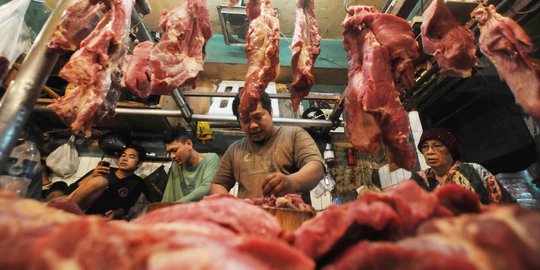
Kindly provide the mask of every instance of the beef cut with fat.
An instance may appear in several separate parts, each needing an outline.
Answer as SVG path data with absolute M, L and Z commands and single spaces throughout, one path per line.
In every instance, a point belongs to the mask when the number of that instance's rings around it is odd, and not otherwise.
M 227 195 L 211 195 L 198 202 L 194 203 L 176 205 L 156 210 L 149 213 L 133 221 L 134 223 L 141 224 L 170 223 L 178 221 L 192 220 L 209 221 L 218 224 L 239 234 L 251 234 L 263 236 L 279 237 L 284 232 L 276 219 L 270 214 L 258 206 L 253 205 L 248 202 L 234 197 L 234 196 L 226 194 Z
M 355 149 L 366 152 L 375 153 L 381 149 L 383 143 L 387 146 L 390 158 L 395 164 L 404 169 L 411 170 L 416 162 L 416 154 L 408 139 L 410 134 L 408 116 L 399 100 L 399 96 L 394 83 L 391 52 L 400 51 L 390 45 L 390 50 L 380 42 L 376 33 L 369 27 L 370 23 L 363 23 L 363 18 L 370 18 L 365 14 L 372 14 L 377 11 L 372 7 L 362 6 L 353 6 L 348 9 L 353 15 L 347 17 L 343 23 L 344 47 L 348 54 L 349 64 L 349 80 L 345 95 L 346 131 Z M 394 44 L 385 38 L 386 34 L 384 30 L 379 30 L 383 40 L 387 40 L 387 44 Z M 406 41 L 409 35 L 403 35 Z
M 151 52 L 154 47 L 154 43 L 151 41 L 146 41 L 138 44 L 134 49 L 132 55 L 127 55 L 124 59 L 122 86 L 130 90 L 134 94 L 140 98 L 147 98 L 150 93 L 152 71 L 150 63 L 150 56 Z
M 415 70 L 413 66 L 413 60 L 419 56 L 419 47 L 409 22 L 403 19 L 393 15 L 378 12 L 376 8 L 368 6 L 351 6 L 349 12 L 355 14 L 344 21 L 342 25 L 345 28 L 367 27 L 375 34 L 377 41 L 389 51 L 392 67 L 392 75 L 395 86 L 399 93 L 403 94 L 413 86 Z
M 466 27 L 459 24 L 452 15 L 450 10 L 444 0 L 433 0 L 423 14 L 423 21 L 421 27 L 421 34 L 424 52 L 434 56 L 441 70 L 441 74 L 452 76 L 468 77 L 471 76 L 471 72 L 477 61 L 476 54 L 476 47 L 474 39 L 474 33 Z
M 239 110 L 240 116 L 248 117 L 249 113 L 255 110 L 257 106 L 260 93 L 264 92 L 269 83 L 275 79 L 279 72 L 279 40 L 280 34 L 279 21 L 271 5 L 270 0 L 254 0 L 247 3 L 247 13 L 250 21 L 246 41 L 245 49 L 248 60 L 248 68 L 243 89 L 240 93 L 240 101 Z
M 313 75 L 315 62 L 320 52 L 320 42 L 321 38 L 319 34 L 319 26 L 316 20 L 314 11 L 315 5 L 314 0 L 296 0 L 296 18 L 295 27 L 291 49 L 292 53 L 291 63 L 293 75 L 293 79 L 291 85 L 291 98 L 293 110 L 296 112 L 302 99 L 309 94 L 311 88 L 315 82 L 314 73 Z
M 174 9 L 168 12 L 164 10 L 160 22 L 160 26 L 163 31 L 161 38 L 152 50 L 150 57 L 150 62 L 152 67 L 151 90 L 151 94 L 169 94 L 176 88 L 186 85 L 191 85 L 195 86 L 195 80 L 203 68 L 205 56 L 205 48 L 207 41 L 211 38 L 212 34 L 206 0 L 186 0 Z
M 81 0 L 68 7 L 62 16 L 61 21 L 54 33 L 53 33 L 51 41 L 48 43 L 48 47 L 52 49 L 60 49 L 68 51 L 75 51 L 80 47 L 80 43 L 92 32 L 103 16 L 103 12 L 101 6 L 91 2 L 88 0 Z
M 500 78 L 507 83 L 515 98 L 517 104 L 538 123 L 540 123 L 540 79 L 528 55 L 533 49 L 533 44 L 530 38 L 520 25 L 510 18 L 505 17 L 498 13 L 492 4 L 488 7 L 479 9 L 474 13 L 474 17 L 478 22 L 480 29 L 480 34 L 479 43 L 481 52 L 494 64 L 498 72 Z
M 107 0 L 108 10 L 92 32 L 80 44 L 80 49 L 75 52 L 60 72 L 60 76 L 68 81 L 75 89 L 48 106 L 65 122 L 70 125 L 72 131 L 78 132 L 84 129 L 87 136 L 91 136 L 91 128 L 94 120 L 103 118 L 113 112 L 118 94 L 117 88 L 120 84 L 120 72 L 128 36 L 130 23 L 132 4 L 132 0 Z

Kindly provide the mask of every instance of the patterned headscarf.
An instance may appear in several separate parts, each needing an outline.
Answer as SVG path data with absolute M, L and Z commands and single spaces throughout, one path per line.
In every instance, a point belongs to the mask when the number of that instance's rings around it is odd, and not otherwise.
M 454 134 L 450 131 L 446 129 L 440 128 L 432 128 L 434 129 L 429 129 L 423 132 L 421 136 L 420 140 L 417 146 L 419 151 L 421 152 L 421 148 L 425 141 L 430 140 L 437 140 L 444 144 L 448 148 L 451 155 L 454 161 L 460 160 L 460 146 L 459 142 Z

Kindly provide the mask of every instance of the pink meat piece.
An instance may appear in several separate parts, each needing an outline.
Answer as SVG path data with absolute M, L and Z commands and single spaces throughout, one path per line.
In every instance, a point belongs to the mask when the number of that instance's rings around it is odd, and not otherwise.
M 128 89 L 134 94 L 140 98 L 147 98 L 150 93 L 151 78 L 152 72 L 150 62 L 150 56 L 151 52 L 154 47 L 154 43 L 151 41 L 146 41 L 137 45 L 133 50 L 133 54 L 125 57 L 123 69 L 122 85 Z
M 436 242 L 438 239 L 428 240 L 413 238 L 410 240 L 404 240 L 397 243 L 387 242 L 375 242 L 363 241 L 347 249 L 331 262 L 322 267 L 323 270 L 335 270 L 356 269 L 360 270 L 381 269 L 385 269 L 392 270 L 396 269 L 405 270 L 428 270 L 432 269 L 449 270 L 455 269 L 474 270 L 478 270 L 464 255 L 462 250 L 444 246 L 444 242 Z M 423 244 L 427 248 L 422 248 Z
M 399 93 L 403 94 L 413 86 L 415 70 L 411 62 L 419 56 L 419 47 L 409 22 L 394 15 L 381 13 L 376 8 L 369 6 L 351 6 L 348 11 L 353 15 L 346 19 L 342 24 L 344 28 L 368 27 L 374 33 L 379 43 L 389 51 L 392 65 L 392 73 L 395 86 Z
M 35 241 L 53 232 L 56 228 L 77 218 L 77 216 L 57 209 L 46 207 L 45 205 L 34 200 L 26 199 L 19 199 L 11 194 L 0 193 L 0 251 L 2 255 L 0 257 L 0 269 L 29 269 L 29 262 L 28 252 Z
M 169 12 L 164 9 L 160 22 L 160 26 L 163 31 L 163 35 L 152 51 L 150 57 L 150 62 L 152 67 L 151 94 L 169 94 L 175 89 L 181 86 L 193 84 L 193 86 L 198 75 L 203 69 L 205 54 L 205 45 L 212 35 L 206 0 L 187 0 Z
M 361 31 L 358 24 L 351 23 L 348 17 L 344 24 L 344 48 L 348 52 L 349 64 L 349 82 L 345 99 L 346 121 L 346 131 L 355 149 L 372 153 L 379 151 L 383 142 L 388 148 L 390 159 L 401 168 L 411 170 L 416 162 L 415 152 L 408 140 L 409 134 L 409 123 L 407 114 L 400 102 L 393 79 L 391 62 L 389 50 L 380 43 L 370 28 L 364 27 Z
M 450 211 L 441 211 L 437 198 L 434 194 L 425 191 L 412 181 L 407 181 L 398 185 L 386 193 L 367 193 L 361 198 L 355 201 L 338 206 L 332 205 L 313 219 L 309 220 L 294 232 L 293 245 L 309 256 L 317 260 L 321 260 L 330 254 L 334 254 L 347 246 L 363 240 L 394 240 L 413 235 L 419 224 L 431 218 L 451 215 Z
M 444 0 L 434 0 L 424 12 L 421 28 L 421 33 L 424 52 L 434 56 L 441 70 L 441 74 L 452 76 L 468 77 L 471 76 L 471 72 L 477 61 L 476 54 L 476 47 L 474 39 L 474 33 L 457 22 L 452 15 Z
M 243 89 L 240 93 L 240 100 L 239 111 L 240 115 L 246 117 L 251 112 L 255 110 L 257 106 L 260 93 L 264 92 L 269 82 L 275 79 L 279 72 L 279 39 L 280 35 L 279 22 L 271 5 L 270 0 L 261 0 L 259 1 L 249 1 L 247 7 L 248 18 L 250 19 L 249 29 L 246 38 L 246 43 L 245 50 L 247 54 L 248 62 L 248 68 Z
M 296 18 L 295 27 L 291 49 L 292 53 L 291 63 L 293 74 L 293 79 L 291 85 L 291 98 L 293 111 L 297 111 L 302 98 L 308 95 L 311 88 L 315 82 L 314 73 L 314 67 L 316 59 L 320 52 L 320 42 L 321 38 L 319 34 L 319 27 L 315 17 L 314 8 L 314 0 L 296 0 Z
M 149 213 L 135 220 L 134 223 L 141 224 L 170 223 L 178 221 L 194 220 L 214 222 L 239 234 L 250 234 L 273 237 L 278 237 L 282 235 L 283 231 L 277 220 L 263 209 L 248 202 L 234 197 L 230 195 L 213 195 L 206 197 L 202 200 L 196 203 L 180 204 L 156 210 Z
M 277 239 L 235 235 L 229 231 L 212 223 L 196 221 L 186 221 L 173 224 L 149 224 L 141 225 L 123 222 L 107 222 L 103 218 L 91 217 L 79 219 L 64 225 L 60 229 L 36 242 L 32 249 L 32 268 L 37 269 L 57 269 L 62 265 L 68 264 L 79 269 L 217 269 L 275 269 L 279 268 L 290 269 L 314 269 L 313 261 L 281 240 Z
M 47 46 L 53 49 L 60 49 L 68 51 L 74 51 L 78 49 L 82 40 L 84 40 L 95 28 L 103 16 L 103 12 L 101 6 L 86 0 L 81 0 L 68 7 L 62 17 L 61 21 L 53 35 L 51 40 Z
M 481 51 L 496 67 L 500 78 L 507 83 L 515 98 L 518 105 L 538 123 L 540 123 L 540 79 L 532 64 L 530 59 L 527 54 L 532 51 L 533 47 L 532 41 L 523 29 L 515 21 L 496 12 L 495 7 L 491 5 L 487 8 L 482 8 L 475 12 L 474 17 L 478 22 L 480 29 L 480 34 L 479 43 Z
M 74 90 L 48 106 L 63 120 L 70 125 L 71 129 L 76 133 L 85 128 L 86 136 L 90 136 L 92 123 L 95 118 L 101 119 L 111 112 L 114 108 L 118 92 L 112 85 L 119 85 L 120 66 L 125 52 L 125 39 L 128 33 L 127 28 L 129 27 L 132 4 L 131 0 L 111 0 L 107 2 L 110 8 L 89 36 L 81 42 L 80 49 L 76 51 L 60 72 L 60 76 L 75 86 Z

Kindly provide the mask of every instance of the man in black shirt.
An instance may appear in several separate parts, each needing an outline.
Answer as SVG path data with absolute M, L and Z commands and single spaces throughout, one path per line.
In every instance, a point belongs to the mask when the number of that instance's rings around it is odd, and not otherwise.
M 122 218 L 136 202 L 141 193 L 146 193 L 146 187 L 140 177 L 134 174 L 134 171 L 140 167 L 146 156 L 145 148 L 137 145 L 130 145 L 123 152 L 118 161 L 118 168 L 111 168 L 100 163 L 89 175 L 80 179 L 68 187 L 68 200 L 76 203 L 88 214 L 100 214 L 110 218 Z

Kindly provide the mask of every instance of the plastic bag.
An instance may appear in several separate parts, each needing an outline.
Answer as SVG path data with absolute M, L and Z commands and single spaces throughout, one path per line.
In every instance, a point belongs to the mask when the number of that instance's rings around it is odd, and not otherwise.
M 168 175 L 163 164 L 161 166 L 145 178 L 144 177 L 144 182 L 147 186 L 148 190 L 148 196 L 147 200 L 151 202 L 161 202 L 163 195 L 165 189 L 168 181 Z
M 31 41 L 30 34 L 25 22 L 24 17 L 31 0 L 14 0 L 0 6 L 0 27 L 2 30 L 2 38 L 0 40 L 0 80 L 4 77 L 11 66 L 20 54 L 24 52 L 29 48 Z
M 56 149 L 47 157 L 46 162 L 47 166 L 57 175 L 65 178 L 75 174 L 78 168 L 79 162 L 78 153 L 74 145 L 75 136 L 71 136 L 67 143 L 62 145 Z

